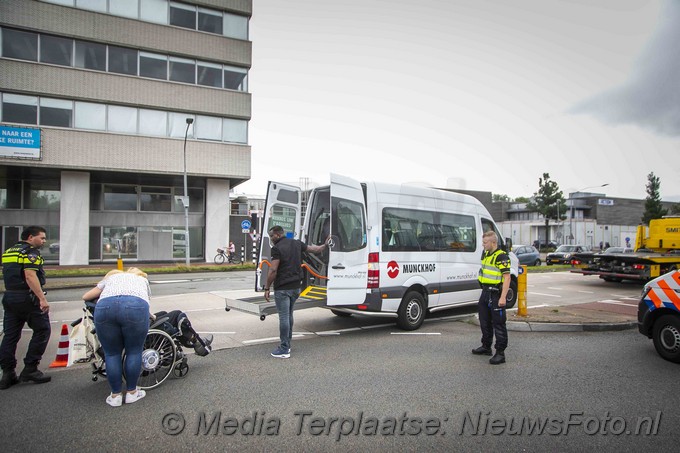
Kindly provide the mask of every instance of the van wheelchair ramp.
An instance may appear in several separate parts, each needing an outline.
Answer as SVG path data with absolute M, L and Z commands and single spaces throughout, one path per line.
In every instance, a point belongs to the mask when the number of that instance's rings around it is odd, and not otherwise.
M 266 320 L 266 316 L 277 313 L 276 305 L 274 301 L 274 293 L 272 292 L 269 303 L 267 302 L 262 292 L 248 291 L 216 291 L 211 293 L 225 299 L 225 310 L 230 311 L 231 309 L 259 316 L 262 321 Z M 326 303 L 326 287 L 312 286 L 308 286 L 301 293 L 294 306 L 294 311 L 316 307 L 323 307 Z

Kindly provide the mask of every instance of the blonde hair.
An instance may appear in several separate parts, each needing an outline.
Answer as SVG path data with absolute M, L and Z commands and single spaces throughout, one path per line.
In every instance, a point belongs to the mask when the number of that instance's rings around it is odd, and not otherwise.
M 104 279 L 105 279 L 111 276 L 116 274 L 123 273 L 123 271 L 117 269 L 113 269 L 105 274 Z
M 125 272 L 129 273 L 145 278 L 145 279 L 148 278 L 148 274 L 144 272 L 140 269 L 135 267 L 131 267 Z

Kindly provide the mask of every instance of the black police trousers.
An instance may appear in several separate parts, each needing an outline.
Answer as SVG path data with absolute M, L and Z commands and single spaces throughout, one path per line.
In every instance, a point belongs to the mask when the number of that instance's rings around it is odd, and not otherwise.
M 481 344 L 487 348 L 491 348 L 495 334 L 496 342 L 495 346 L 496 350 L 502 352 L 507 348 L 508 342 L 506 323 L 507 316 L 505 307 L 499 308 L 498 303 L 500 299 L 500 291 L 495 291 L 484 288 L 478 303 L 478 310 L 480 326 L 482 333 Z
M 30 293 L 16 292 L 6 292 L 3 297 L 4 319 L 3 330 L 4 334 L 0 346 L 0 367 L 4 370 L 14 370 L 17 364 L 16 353 L 17 345 L 21 337 L 21 331 L 26 323 L 33 331 L 33 335 L 29 343 L 24 362 L 24 366 L 37 366 L 42 358 L 48 344 L 51 332 L 51 328 L 48 314 L 42 312 Z

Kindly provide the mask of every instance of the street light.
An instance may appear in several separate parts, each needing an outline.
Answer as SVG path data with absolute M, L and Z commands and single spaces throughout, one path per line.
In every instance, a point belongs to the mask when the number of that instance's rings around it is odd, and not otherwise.
M 182 201 L 184 207 L 185 227 L 185 265 L 189 268 L 190 262 L 190 250 L 189 227 L 189 200 L 187 184 L 187 170 L 186 147 L 189 128 L 193 122 L 193 118 L 186 118 L 186 127 L 184 141 L 184 152 L 183 159 L 184 163 L 183 168 L 183 174 L 184 194 Z
M 571 240 L 574 240 L 573 229 L 574 207 L 574 200 L 570 199 L 571 208 L 570 223 L 570 234 Z M 600 185 L 588 186 L 577 190 L 576 193 L 578 193 L 584 190 L 590 189 L 597 188 L 605 187 L 609 185 L 609 183 L 605 183 Z

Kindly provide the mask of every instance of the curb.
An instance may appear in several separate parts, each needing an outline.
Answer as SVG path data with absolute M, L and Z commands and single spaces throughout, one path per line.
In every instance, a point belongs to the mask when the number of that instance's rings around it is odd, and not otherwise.
M 551 322 L 507 321 L 506 326 L 508 331 L 533 332 L 590 332 L 613 331 L 619 331 L 637 328 L 638 324 L 637 321 L 632 321 L 612 323 L 567 323 Z M 472 324 L 479 325 L 479 320 L 477 316 L 471 318 Z

